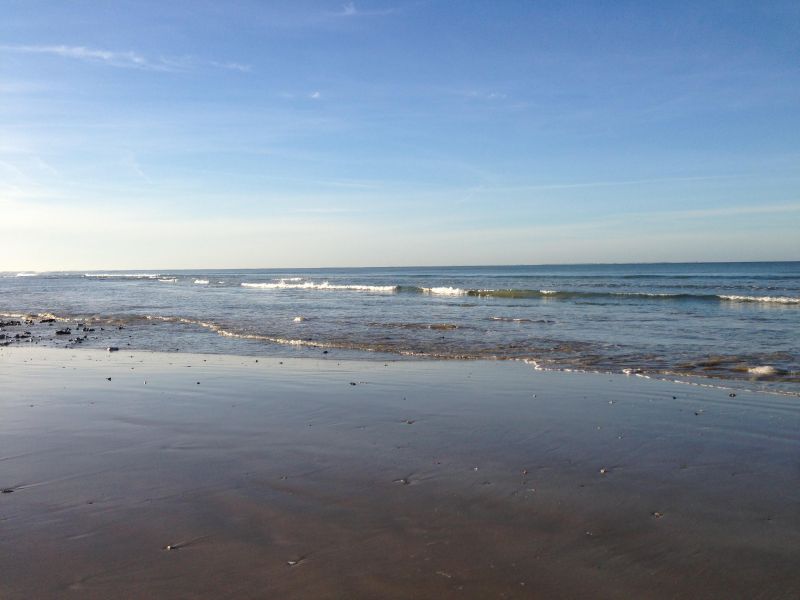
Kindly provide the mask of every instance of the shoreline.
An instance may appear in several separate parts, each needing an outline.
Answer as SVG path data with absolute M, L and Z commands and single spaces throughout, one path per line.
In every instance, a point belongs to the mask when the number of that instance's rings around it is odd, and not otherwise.
M 228 348 L 205 352 L 185 351 L 179 347 L 154 349 L 147 346 L 130 345 L 132 336 L 124 326 L 112 319 L 103 327 L 97 318 L 80 318 L 60 316 L 50 312 L 32 314 L 5 312 L 0 314 L 0 350 L 7 348 L 30 349 L 35 347 L 52 349 L 100 351 L 110 345 L 124 352 L 137 352 L 218 356 L 236 356 L 266 359 L 318 359 L 363 362 L 427 361 L 516 362 L 528 365 L 537 371 L 637 377 L 661 381 L 739 391 L 800 397 L 800 390 L 794 380 L 774 380 L 772 372 L 742 376 L 697 373 L 663 372 L 641 368 L 596 368 L 549 365 L 546 358 L 464 355 L 441 355 L 349 347 L 345 345 L 309 340 L 290 340 L 231 333 L 221 327 L 182 318 L 141 317 L 154 324 L 162 322 L 179 322 L 200 327 L 202 336 L 207 334 L 244 342 L 260 343 L 249 353 L 233 352 Z M 260 344 L 265 340 L 274 347 L 269 352 Z M 66 335 L 52 335 L 63 331 Z
M 790 397 L 692 386 L 630 376 L 536 371 L 521 363 L 501 361 L 355 361 L 332 358 L 284 358 L 149 352 L 5 348 L 0 351 L 2 402 L 0 481 L 1 537 L 0 596 L 12 598 L 143 596 L 179 597 L 394 598 L 420 597 L 789 598 L 800 594 L 800 531 L 798 471 L 800 408 Z

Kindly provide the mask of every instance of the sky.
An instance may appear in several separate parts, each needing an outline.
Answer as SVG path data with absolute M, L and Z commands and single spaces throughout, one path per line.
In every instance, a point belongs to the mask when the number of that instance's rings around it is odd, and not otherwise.
M 463 2 L 428 0 L 342 1 L 76 1 L 0 0 L 0 271 L 43 270 L 449 265 L 689 261 L 800 260 L 800 2 L 719 1 Z

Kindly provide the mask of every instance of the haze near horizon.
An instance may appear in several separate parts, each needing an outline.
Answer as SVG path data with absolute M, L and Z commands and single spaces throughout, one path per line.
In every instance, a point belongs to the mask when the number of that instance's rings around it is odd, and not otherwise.
M 800 260 L 800 71 L 800 6 L 791 2 L 572 3 L 318 2 L 172 2 L 64 3 L 5 1 L 0 32 L 0 271 L 171 268 L 222 268 Z

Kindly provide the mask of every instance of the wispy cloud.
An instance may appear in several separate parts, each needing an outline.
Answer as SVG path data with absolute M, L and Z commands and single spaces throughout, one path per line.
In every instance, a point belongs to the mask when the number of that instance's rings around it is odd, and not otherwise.
M 120 161 L 122 166 L 128 169 L 140 179 L 148 183 L 152 183 L 152 181 L 143 170 L 135 155 L 132 153 L 124 155 Z
M 341 10 L 332 14 L 339 17 L 345 17 L 374 16 L 387 15 L 396 12 L 394 9 L 380 9 L 364 10 L 357 8 L 355 2 L 348 2 L 342 5 Z
M 82 46 L 54 45 L 5 45 L 0 47 L 0 51 L 12 52 L 28 54 L 42 54 L 100 64 L 113 67 L 165 72 L 189 71 L 204 66 L 246 72 L 251 70 L 251 66 L 235 62 L 201 61 L 191 57 L 165 57 L 151 58 L 134 51 L 113 51 Z
M 124 52 L 117 52 L 90 48 L 83 46 L 49 45 L 19 45 L 17 46 L 2 46 L 1 50 L 21 53 L 34 54 L 45 54 L 91 62 L 101 63 L 111 66 L 155 70 L 173 70 L 175 65 L 169 62 L 160 60 L 154 62 L 147 59 L 142 55 L 132 51 Z
M 212 66 L 223 69 L 238 71 L 243 72 L 248 72 L 252 71 L 252 67 L 250 65 L 233 62 L 223 62 L 211 61 L 209 64 Z
M 696 182 L 739 179 L 750 177 L 742 173 L 741 175 L 715 175 L 680 177 L 669 177 L 613 181 L 611 180 L 580 182 L 541 184 L 513 186 L 485 187 L 481 190 L 495 193 L 502 192 L 520 192 L 544 190 L 583 188 L 616 187 L 689 182 Z
M 470 98 L 490 100 L 503 100 L 508 98 L 508 95 L 504 93 L 491 91 L 487 92 L 483 91 L 469 90 L 460 94 L 464 96 Z

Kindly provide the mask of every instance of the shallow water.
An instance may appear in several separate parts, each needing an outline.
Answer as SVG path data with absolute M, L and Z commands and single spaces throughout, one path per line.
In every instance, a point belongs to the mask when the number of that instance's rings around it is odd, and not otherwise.
M 645 373 L 664 376 L 683 375 L 748 380 L 765 387 L 800 392 L 800 262 L 729 263 L 275 270 L 220 270 L 65 273 L 5 273 L 0 279 L 0 311 L 9 319 L 16 315 L 54 315 L 59 321 L 31 332 L 33 337 L 12 343 L 36 342 L 47 345 L 81 345 L 99 347 L 116 344 L 142 349 L 286 356 L 316 355 L 324 351 L 350 358 L 424 357 L 526 359 L 543 368 Z M 55 337 L 55 328 L 85 323 L 96 331 Z

